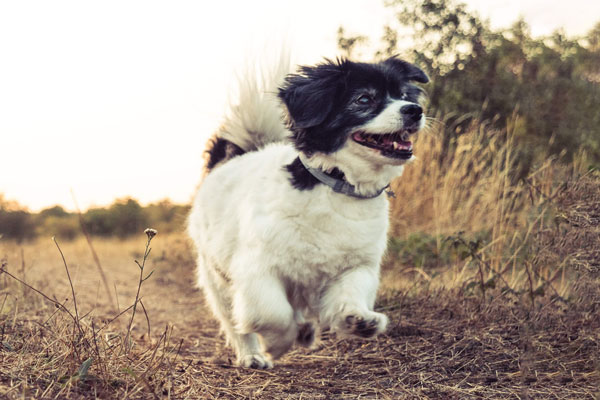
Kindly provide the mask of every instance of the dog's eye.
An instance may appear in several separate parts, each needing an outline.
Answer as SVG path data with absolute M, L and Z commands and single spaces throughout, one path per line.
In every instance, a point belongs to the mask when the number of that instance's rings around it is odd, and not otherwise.
M 367 95 L 361 95 L 361 96 L 357 98 L 355 102 L 358 104 L 363 105 L 371 105 L 373 102 L 373 98 Z
M 408 98 L 408 94 L 405 92 L 403 92 L 400 97 L 401 100 L 406 100 Z

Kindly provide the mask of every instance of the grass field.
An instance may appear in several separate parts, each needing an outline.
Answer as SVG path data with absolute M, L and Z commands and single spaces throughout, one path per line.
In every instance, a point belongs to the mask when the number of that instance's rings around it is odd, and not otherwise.
M 144 263 L 147 238 L 143 233 L 126 240 L 92 238 L 99 266 L 85 238 L 59 244 L 65 260 L 50 236 L 22 244 L 0 239 L 0 398 L 72 399 L 111 398 L 148 399 L 242 398 L 339 399 L 368 398 L 499 398 L 600 399 L 600 176 L 576 164 L 559 168 L 549 161 L 517 180 L 510 140 L 496 141 L 475 129 L 456 143 L 454 155 L 439 162 L 442 149 L 432 135 L 420 138 L 421 157 L 394 186 L 392 234 L 376 308 L 388 314 L 391 322 L 387 333 L 374 340 L 339 340 L 326 332 L 314 349 L 293 349 L 269 371 L 246 370 L 233 367 L 234 353 L 225 346 L 217 325 L 204 304 L 201 292 L 194 287 L 194 265 L 192 251 L 184 234 L 156 235 L 149 244 L 152 250 Z M 142 278 L 152 275 L 140 284 L 140 268 L 134 259 L 144 266 Z

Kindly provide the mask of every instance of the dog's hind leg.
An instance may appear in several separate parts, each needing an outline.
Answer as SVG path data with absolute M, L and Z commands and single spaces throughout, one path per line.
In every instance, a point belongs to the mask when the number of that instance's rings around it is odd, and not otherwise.
M 238 364 L 244 367 L 261 369 L 272 367 L 272 362 L 262 354 L 257 335 L 253 333 L 247 334 L 240 334 L 235 330 L 231 315 L 232 301 L 230 294 L 231 290 L 230 286 L 225 277 L 220 276 L 211 266 L 206 264 L 201 254 L 198 260 L 198 281 L 203 290 L 208 303 L 213 313 L 219 321 L 221 328 L 225 335 L 228 343 L 232 346 L 236 354 Z
M 294 319 L 298 327 L 298 334 L 296 340 L 298 344 L 304 347 L 309 347 L 314 344 L 316 332 L 315 327 L 310 321 L 306 321 L 303 314 L 300 310 L 294 310 Z

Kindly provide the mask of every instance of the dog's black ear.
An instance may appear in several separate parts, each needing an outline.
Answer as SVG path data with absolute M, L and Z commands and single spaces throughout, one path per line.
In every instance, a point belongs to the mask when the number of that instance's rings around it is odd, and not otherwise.
M 327 60 L 323 63 L 312 67 L 305 66 L 300 68 L 300 73 L 289 75 L 280 89 L 278 95 L 287 108 L 290 117 L 296 128 L 305 129 L 322 124 L 333 109 L 338 91 L 344 75 L 341 63 L 335 63 Z
M 404 75 L 406 79 L 411 80 L 422 83 L 429 83 L 429 77 L 419 68 L 412 64 L 402 60 L 393 56 L 384 61 L 384 64 L 390 67 L 398 73 Z

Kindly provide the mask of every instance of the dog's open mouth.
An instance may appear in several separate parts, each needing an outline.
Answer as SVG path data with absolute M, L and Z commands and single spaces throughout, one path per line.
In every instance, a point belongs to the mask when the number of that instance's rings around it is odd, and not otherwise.
M 389 134 L 370 134 L 358 131 L 352 134 L 353 140 L 359 144 L 368 147 L 379 150 L 382 155 L 392 158 L 405 159 L 409 159 L 413 156 L 412 147 L 412 142 L 407 140 L 409 135 L 407 131 L 401 131 Z

